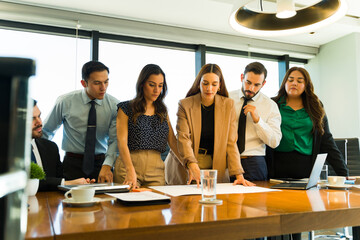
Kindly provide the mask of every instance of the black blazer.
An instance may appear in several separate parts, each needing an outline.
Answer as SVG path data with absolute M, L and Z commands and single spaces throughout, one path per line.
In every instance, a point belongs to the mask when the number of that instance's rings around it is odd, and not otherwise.
M 324 128 L 324 133 L 322 136 L 316 129 L 313 135 L 313 141 L 312 162 L 314 165 L 316 157 L 319 153 L 328 153 L 327 157 L 326 162 L 332 166 L 337 175 L 342 176 L 349 176 L 349 171 L 345 163 L 344 159 L 335 142 L 329 128 L 327 116 L 325 115 L 323 120 Z M 274 149 L 267 146 L 266 153 L 266 159 L 268 167 L 269 175 L 270 178 L 274 177 L 273 153 Z
M 327 157 L 326 162 L 332 166 L 337 175 L 342 176 L 347 176 L 349 175 L 349 171 L 347 167 L 344 159 L 334 140 L 329 128 L 327 116 L 325 115 L 323 120 L 324 124 L 324 134 L 320 135 L 316 130 L 314 134 L 312 160 L 314 165 L 317 154 L 322 153 L 328 153 Z
M 63 177 L 63 170 L 62 163 L 60 160 L 59 151 L 57 146 L 54 142 L 41 138 L 34 139 L 35 140 L 41 159 L 44 170 L 46 174 L 46 179 L 39 182 L 39 191 L 50 191 L 57 190 L 57 186 L 60 185 Z

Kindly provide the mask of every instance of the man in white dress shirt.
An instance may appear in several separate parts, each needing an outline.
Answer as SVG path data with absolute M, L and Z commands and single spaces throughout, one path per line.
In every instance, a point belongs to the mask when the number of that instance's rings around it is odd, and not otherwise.
M 282 135 L 280 127 L 281 121 L 281 116 L 277 104 L 271 99 L 259 91 L 266 84 L 267 69 L 259 62 L 254 62 L 247 65 L 243 74 L 241 74 L 241 81 L 242 85 L 241 89 L 229 93 L 229 97 L 234 100 L 237 118 L 238 123 L 238 145 L 241 158 L 241 163 L 245 171 L 244 178 L 251 181 L 264 180 L 268 180 L 268 173 L 265 158 L 266 145 L 274 148 L 279 145 Z M 245 129 L 241 130 L 242 125 Z M 243 115 L 241 120 L 241 113 Z

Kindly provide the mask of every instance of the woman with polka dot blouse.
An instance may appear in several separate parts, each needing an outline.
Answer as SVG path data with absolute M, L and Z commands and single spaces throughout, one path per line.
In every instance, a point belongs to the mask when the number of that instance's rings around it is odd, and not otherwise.
M 163 100 L 167 92 L 167 88 L 165 74 L 159 66 L 154 64 L 148 64 L 141 71 L 136 84 L 136 97 L 129 101 L 121 102 L 118 104 L 117 127 L 117 138 L 120 155 L 115 164 L 114 177 L 115 182 L 127 184 L 134 188 L 144 186 L 165 185 L 164 163 L 159 155 L 166 150 L 167 142 L 176 155 L 178 155 L 176 139 L 170 123 L 166 107 Z

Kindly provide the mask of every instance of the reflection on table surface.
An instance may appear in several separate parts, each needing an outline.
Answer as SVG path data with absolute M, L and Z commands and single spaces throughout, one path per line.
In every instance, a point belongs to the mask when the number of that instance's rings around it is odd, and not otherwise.
M 28 205 L 29 203 L 28 212 L 27 227 L 26 238 L 33 239 L 39 239 L 37 238 L 46 239 L 53 239 L 53 228 L 51 224 L 47 205 L 47 201 L 46 194 L 39 194 L 36 196 L 32 196 L 28 197 Z
M 150 239 L 168 239 L 170 234 L 173 239 L 193 238 L 195 233 L 197 239 L 201 239 L 207 236 L 213 238 L 220 237 L 250 238 L 275 235 L 286 233 L 345 226 L 360 225 L 360 190 L 355 189 L 343 190 L 318 189 L 314 188 L 307 191 L 299 190 L 286 190 L 273 192 L 240 194 L 228 194 L 218 195 L 217 198 L 223 200 L 223 205 L 203 205 L 199 203 L 201 195 L 171 197 L 171 204 L 144 206 L 125 206 L 115 200 L 101 202 L 90 207 L 70 207 L 62 203 L 63 194 L 59 192 L 38 193 L 34 205 L 39 205 L 34 207 L 30 206 L 28 230 L 26 235 L 27 239 L 46 237 L 51 240 L 55 234 L 57 239 L 69 239 L 70 235 L 76 239 L 103 239 L 120 236 L 124 239 L 139 239 L 145 235 Z M 266 187 L 271 184 L 265 182 L 257 182 L 258 186 Z M 107 198 L 107 195 L 96 195 L 101 198 Z

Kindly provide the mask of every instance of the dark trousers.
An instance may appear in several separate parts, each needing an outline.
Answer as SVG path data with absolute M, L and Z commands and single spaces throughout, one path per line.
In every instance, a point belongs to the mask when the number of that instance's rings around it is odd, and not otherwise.
M 245 179 L 251 181 L 263 181 L 268 179 L 268 172 L 266 163 L 265 158 L 264 156 L 254 156 L 250 157 L 241 159 L 241 163 L 244 170 L 245 171 L 244 176 Z
M 63 165 L 63 173 L 65 180 L 71 180 L 79 178 L 87 178 L 94 179 L 97 181 L 100 170 L 105 159 L 105 154 L 97 155 L 94 162 L 94 169 L 92 173 L 88 175 L 85 174 L 82 169 L 83 157 L 82 155 L 78 154 L 66 154 L 64 158 Z
M 352 226 L 353 240 L 360 240 L 360 226 L 354 226 L 353 228 Z

